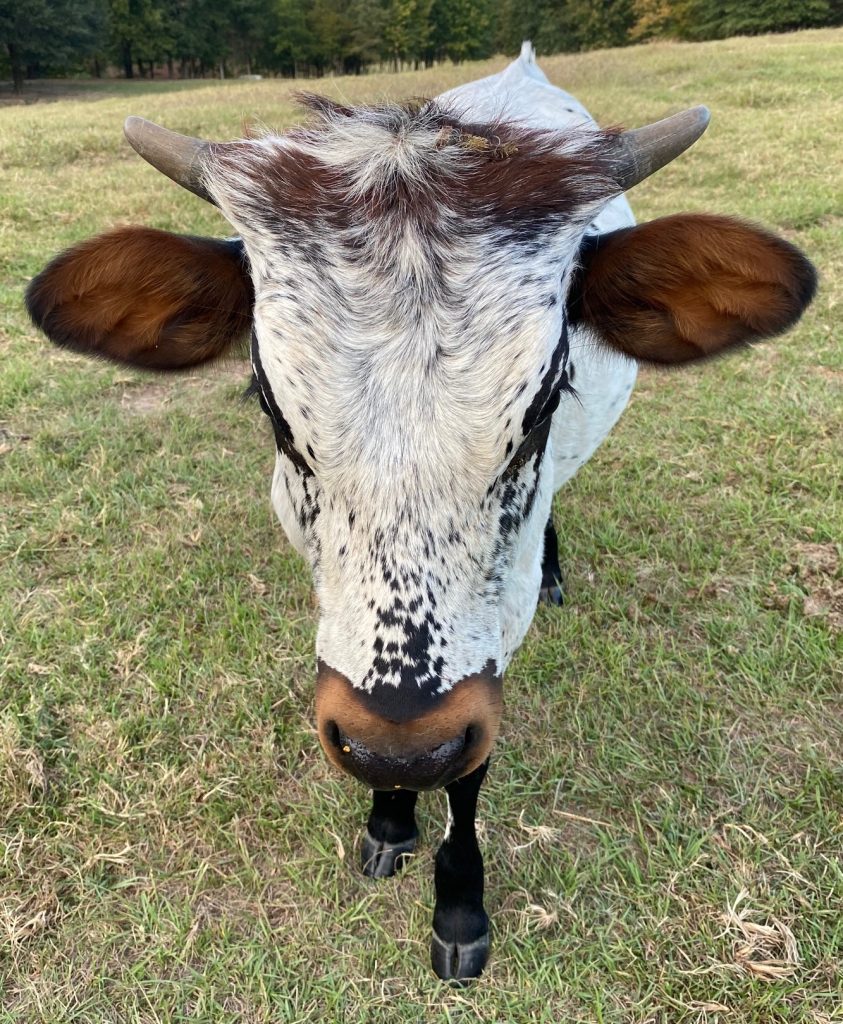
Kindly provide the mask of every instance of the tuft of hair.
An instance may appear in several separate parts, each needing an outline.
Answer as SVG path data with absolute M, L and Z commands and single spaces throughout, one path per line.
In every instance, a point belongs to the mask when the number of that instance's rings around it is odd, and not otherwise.
M 538 226 L 548 219 L 568 217 L 580 207 L 606 200 L 620 191 L 611 174 L 618 130 L 585 125 L 563 131 L 541 131 L 513 122 L 472 123 L 432 100 L 351 108 L 321 95 L 299 94 L 298 99 L 313 116 L 283 136 L 273 136 L 220 153 L 207 181 L 210 190 L 236 207 L 246 203 L 258 220 L 309 222 L 320 216 L 339 229 L 385 217 L 431 224 L 445 211 L 458 215 L 454 229 L 469 231 L 480 219 L 483 228 Z

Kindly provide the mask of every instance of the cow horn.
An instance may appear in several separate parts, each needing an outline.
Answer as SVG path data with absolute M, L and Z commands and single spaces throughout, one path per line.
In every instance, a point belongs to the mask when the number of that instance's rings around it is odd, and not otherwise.
M 124 123 L 124 133 L 128 142 L 138 154 L 155 168 L 180 185 L 206 201 L 215 203 L 203 182 L 204 165 L 211 148 L 211 143 L 176 133 L 138 116 L 129 116 Z
M 654 123 L 639 128 L 623 131 L 619 137 L 620 152 L 612 175 L 624 191 L 631 188 L 677 157 L 694 143 L 704 132 L 710 120 L 710 111 L 704 106 L 696 106 Z

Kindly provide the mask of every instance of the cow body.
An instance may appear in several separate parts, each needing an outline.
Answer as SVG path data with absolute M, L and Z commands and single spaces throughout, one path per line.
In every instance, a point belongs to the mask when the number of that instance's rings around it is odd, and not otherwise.
M 552 495 L 590 458 L 629 402 L 638 362 L 682 364 L 779 333 L 794 323 L 814 294 L 814 269 L 794 247 L 759 228 L 711 215 L 679 215 L 637 226 L 623 192 L 676 156 L 704 131 L 708 113 L 701 107 L 632 132 L 602 132 L 577 101 L 545 80 L 527 43 L 518 59 L 501 73 L 422 104 L 354 109 L 311 97 L 312 122 L 285 134 L 216 145 L 188 139 L 132 118 L 125 131 L 138 152 L 179 184 L 218 206 L 239 233 L 235 242 L 183 237 L 144 228 L 119 229 L 60 254 L 30 285 L 26 298 L 33 320 L 60 346 L 149 369 L 176 370 L 216 358 L 244 335 L 249 337 L 255 388 L 277 443 L 272 504 L 291 541 L 310 565 L 320 608 L 316 713 L 320 741 L 330 761 L 373 788 L 373 804 L 363 843 L 363 869 L 374 878 L 393 874 L 416 841 L 414 811 L 418 790 L 445 787 L 450 821 L 436 858 L 432 961 L 439 977 L 462 980 L 478 976 L 488 957 L 488 920 L 483 904 L 483 867 L 474 829 L 476 802 L 502 715 L 502 677 L 532 618 L 540 593 L 553 594 L 559 575 L 551 511 Z

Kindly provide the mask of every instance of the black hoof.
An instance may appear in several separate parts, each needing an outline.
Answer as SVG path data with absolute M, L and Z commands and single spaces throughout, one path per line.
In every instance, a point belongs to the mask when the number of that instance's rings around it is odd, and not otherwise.
M 381 840 L 375 840 L 367 830 L 363 839 L 361 855 L 361 864 L 363 872 L 366 876 L 374 878 L 384 878 L 391 877 L 403 867 L 405 859 L 413 852 L 416 841 L 415 836 L 401 842 L 391 843 Z
M 488 931 L 472 942 L 445 942 L 434 930 L 432 934 L 431 951 L 431 960 L 434 972 L 440 979 L 460 984 L 465 983 L 480 976 L 489 958 L 490 940 Z
M 542 587 L 539 594 L 539 603 L 547 604 L 552 606 L 561 607 L 564 603 L 564 594 L 560 585 L 554 585 L 549 587 Z

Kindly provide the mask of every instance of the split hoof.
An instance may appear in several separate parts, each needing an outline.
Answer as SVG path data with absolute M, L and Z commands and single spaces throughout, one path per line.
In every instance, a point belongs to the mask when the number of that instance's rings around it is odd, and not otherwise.
M 472 942 L 446 942 L 433 930 L 431 945 L 431 959 L 433 970 L 440 979 L 462 985 L 479 977 L 488 961 L 490 948 L 490 937 L 488 931 Z
M 373 878 L 385 878 L 394 876 L 404 865 L 406 859 L 413 852 L 416 841 L 415 836 L 403 841 L 395 843 L 374 839 L 367 829 L 363 839 L 361 855 L 361 865 L 364 875 Z
M 546 604 L 557 607 L 564 606 L 564 593 L 561 586 L 557 585 L 553 585 L 549 587 L 541 587 L 539 594 L 539 603 Z

